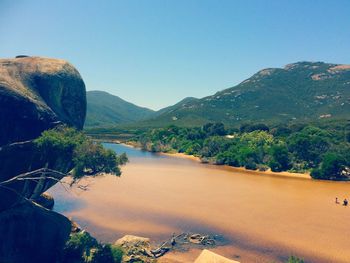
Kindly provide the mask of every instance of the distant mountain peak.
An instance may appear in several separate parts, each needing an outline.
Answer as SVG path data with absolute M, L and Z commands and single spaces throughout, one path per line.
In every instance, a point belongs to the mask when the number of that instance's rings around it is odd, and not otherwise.
M 302 61 L 289 64 L 281 68 L 266 68 L 259 71 L 251 77 L 233 87 L 218 92 L 213 95 L 192 101 L 172 108 L 171 112 L 165 113 L 158 117 L 154 122 L 172 123 L 175 116 L 177 125 L 191 125 L 191 123 L 202 123 L 210 121 L 220 121 L 231 124 L 236 124 L 249 121 L 278 122 L 309 120 L 323 118 L 350 118 L 350 65 L 335 64 L 331 63 Z
M 124 124 L 131 123 L 145 119 L 150 118 L 154 113 L 154 111 L 150 109 L 138 106 L 132 103 L 128 102 L 117 96 L 111 94 L 107 92 L 103 91 L 93 90 L 95 91 L 87 91 L 87 115 L 85 125 L 86 127 L 99 126 L 110 126 L 120 124 Z

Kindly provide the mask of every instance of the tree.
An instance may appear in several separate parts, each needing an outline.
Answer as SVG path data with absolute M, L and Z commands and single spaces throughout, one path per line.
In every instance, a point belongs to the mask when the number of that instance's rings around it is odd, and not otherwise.
M 241 146 L 238 151 L 238 155 L 240 166 L 244 166 L 247 169 L 253 170 L 257 169 L 258 158 L 259 154 L 257 151 L 257 149 L 249 146 Z
M 232 148 L 234 147 L 229 147 L 231 148 L 227 151 L 219 153 L 216 157 L 216 164 L 226 164 L 231 166 L 238 167 L 240 166 L 239 158 L 237 154 L 237 151 Z
M 264 131 L 252 131 L 254 132 L 247 133 L 243 133 L 240 138 L 239 148 L 240 154 L 241 155 L 243 159 L 241 160 L 247 159 L 247 157 L 243 157 L 249 152 L 249 158 L 255 162 L 256 164 L 260 164 L 264 163 L 266 158 L 265 158 L 270 148 L 273 144 L 274 140 L 273 136 L 268 133 Z
M 291 135 L 288 139 L 288 147 L 290 151 L 294 154 L 299 161 L 306 161 L 309 167 L 317 167 L 321 160 L 325 152 L 327 152 L 330 146 L 330 135 L 326 132 L 317 127 L 307 126 L 302 130 Z
M 76 147 L 73 153 L 73 161 L 75 166 L 73 170 L 73 174 L 74 178 L 79 178 L 85 175 L 94 175 L 105 172 L 106 173 L 111 173 L 116 175 L 120 175 L 120 170 L 118 166 L 118 159 L 115 153 L 111 150 L 103 148 L 101 144 L 90 141 L 92 140 L 88 140 L 81 144 Z
M 95 176 L 104 173 L 111 173 L 119 176 L 121 173 L 118 165 L 125 164 L 128 160 L 126 154 L 118 155 L 111 150 L 106 149 L 99 143 L 93 141 L 81 132 L 71 128 L 61 126 L 54 129 L 43 132 L 41 136 L 36 139 L 32 142 L 33 146 L 32 153 L 36 158 L 40 158 L 40 168 L 19 174 L 5 181 L 0 182 L 0 187 L 10 189 L 23 199 L 30 202 L 39 198 L 39 196 L 53 185 L 59 182 L 63 185 L 67 184 L 59 181 L 64 177 L 71 174 L 73 178 L 71 185 L 77 182 L 78 179 L 84 176 Z M 19 191 L 11 186 L 14 184 L 29 181 L 33 183 L 23 183 L 23 189 Z M 79 185 L 78 187 L 85 190 L 86 186 Z
M 219 153 L 220 152 L 227 150 L 230 144 L 230 142 L 224 137 L 214 136 L 208 138 L 204 141 L 203 146 L 201 151 L 201 155 L 205 157 L 213 157 Z
M 270 151 L 271 153 L 271 159 L 269 163 L 269 165 L 272 171 L 278 172 L 288 170 L 290 167 L 290 160 L 288 150 L 285 144 L 277 144 L 272 146 Z
M 222 136 L 226 134 L 226 131 L 223 123 L 206 123 L 202 128 L 204 132 L 205 132 L 207 136 Z
M 270 130 L 268 126 L 262 123 L 253 124 L 249 124 L 245 123 L 247 124 L 242 124 L 240 128 L 240 132 L 243 133 L 247 132 L 247 133 L 255 131 L 264 131 L 268 132 Z
M 316 179 L 332 179 L 339 180 L 344 179 L 344 175 L 342 175 L 342 171 L 345 169 L 346 161 L 343 157 L 335 153 L 329 152 L 330 153 L 326 153 L 321 164 L 320 168 L 313 169 L 311 173 L 311 176 Z
M 291 129 L 287 128 L 289 127 L 281 126 L 276 127 L 275 129 L 271 130 L 272 134 L 276 137 L 287 137 L 292 133 Z
M 186 135 L 186 139 L 191 140 L 195 140 L 204 139 L 206 134 L 205 134 L 204 130 L 203 130 L 196 128 L 192 128 L 191 130 L 190 128 Z
M 126 155 L 117 156 L 115 152 L 109 149 L 105 149 L 100 143 L 92 141 L 91 139 L 82 133 L 74 129 L 63 126 L 50 130 L 44 131 L 40 137 L 34 140 L 37 150 L 41 152 L 46 156 L 48 156 L 48 163 L 55 161 L 58 156 L 66 160 L 71 163 L 73 177 L 76 179 L 80 178 L 85 175 L 97 175 L 103 173 L 109 173 L 117 175 L 120 175 L 119 165 L 125 164 L 128 160 Z
M 350 132 L 347 132 L 345 136 L 346 138 L 346 140 L 349 144 L 350 142 Z

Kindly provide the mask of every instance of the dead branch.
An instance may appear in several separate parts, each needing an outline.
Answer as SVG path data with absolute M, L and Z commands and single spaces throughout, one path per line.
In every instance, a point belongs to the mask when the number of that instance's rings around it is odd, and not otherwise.
M 66 176 L 67 176 L 67 174 L 54 170 L 47 168 L 43 168 L 36 170 L 18 175 L 8 180 L 1 182 L 0 181 L 0 186 L 2 186 L 10 184 L 16 181 L 27 180 L 32 180 L 29 178 L 33 178 L 32 176 L 34 175 L 41 174 L 41 176 L 36 178 L 36 180 L 44 178 L 46 178 L 58 181 L 60 180 L 55 177 L 51 176 L 44 176 L 47 175 L 57 175 L 57 177 L 62 178 Z

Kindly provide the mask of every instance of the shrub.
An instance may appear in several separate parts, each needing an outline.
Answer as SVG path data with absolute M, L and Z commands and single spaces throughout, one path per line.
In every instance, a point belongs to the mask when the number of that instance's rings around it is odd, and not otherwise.
M 98 242 L 92 237 L 91 237 L 89 233 L 85 232 L 81 232 L 77 233 L 71 234 L 70 239 L 67 241 L 63 251 L 63 262 L 84 262 L 86 258 L 90 257 L 90 252 L 92 248 L 97 246 Z
M 226 134 L 226 131 L 223 123 L 206 123 L 202 128 L 204 132 L 207 136 L 222 136 Z
M 240 132 L 243 133 L 247 133 L 255 131 L 269 131 L 269 127 L 267 125 L 260 123 L 256 123 L 258 124 L 242 124 L 240 128 Z
M 287 147 L 284 145 L 278 144 L 280 145 L 274 145 L 272 146 L 270 151 L 271 153 L 271 159 L 269 163 L 269 165 L 272 171 L 277 172 L 288 170 L 290 167 L 290 163 L 288 151 Z
M 123 249 L 117 246 L 113 245 L 112 244 L 111 249 L 114 260 L 116 263 L 120 263 L 122 260 L 122 259 L 124 252 L 125 251 L 121 250 Z
M 301 259 L 294 256 L 290 256 L 287 262 L 285 263 L 304 263 L 304 260 Z
M 120 247 L 108 244 L 101 244 L 96 241 L 89 233 L 85 232 L 80 232 L 78 233 L 71 234 L 70 239 L 66 243 L 65 247 L 63 251 L 63 263 L 120 263 L 122 260 L 123 255 L 123 251 Z
M 247 159 L 244 165 L 245 168 L 251 170 L 255 170 L 257 169 L 257 165 L 254 161 L 254 160 L 250 158 L 248 159 Z
M 90 261 L 92 263 L 113 263 L 115 262 L 111 248 L 111 246 L 107 244 L 108 245 L 99 245 L 98 247 L 92 255 L 92 257 Z
M 343 179 L 342 171 L 346 168 L 345 167 L 346 162 L 344 158 L 335 153 L 326 153 L 321 164 L 320 168 L 313 169 L 311 173 L 311 176 L 316 179 L 334 179 L 338 180 Z

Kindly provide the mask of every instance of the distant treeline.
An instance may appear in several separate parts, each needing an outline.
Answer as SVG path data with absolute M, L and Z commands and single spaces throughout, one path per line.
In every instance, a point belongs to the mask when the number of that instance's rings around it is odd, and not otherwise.
M 222 123 L 208 123 L 201 127 L 188 128 L 173 126 L 151 129 L 140 134 L 133 140 L 144 150 L 155 152 L 179 152 L 200 157 L 202 161 L 217 164 L 224 164 L 236 167 L 243 167 L 254 170 L 258 169 L 262 171 L 269 169 L 276 172 L 284 171 L 297 172 L 311 172 L 311 176 L 316 179 L 345 180 L 350 179 L 350 126 L 347 121 L 328 123 L 320 125 L 316 124 L 298 124 L 270 127 L 264 124 L 244 124 L 238 129 L 226 129 Z

